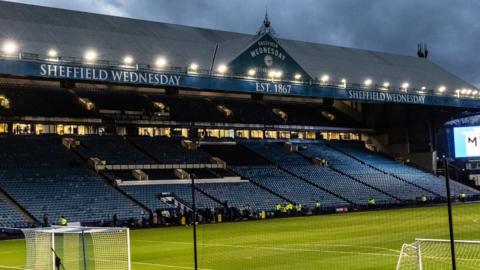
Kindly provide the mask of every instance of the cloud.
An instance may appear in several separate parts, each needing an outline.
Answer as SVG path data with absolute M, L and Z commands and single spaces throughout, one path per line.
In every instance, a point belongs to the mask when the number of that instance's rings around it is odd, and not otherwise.
M 122 16 L 201 27 L 248 33 L 256 32 L 262 21 L 267 4 L 273 27 L 281 37 L 322 43 L 411 55 L 416 55 L 416 44 L 423 41 L 429 44 L 431 60 L 468 81 L 480 87 L 480 58 L 477 53 L 479 49 L 477 40 L 480 35 L 480 25 L 477 21 L 480 8 L 480 1 L 476 0 L 405 0 L 370 0 L 366 1 L 352 0 L 214 0 L 184 0 L 180 1 L 162 0 L 36 0 L 16 0 L 20 2 L 78 10 L 111 15 Z

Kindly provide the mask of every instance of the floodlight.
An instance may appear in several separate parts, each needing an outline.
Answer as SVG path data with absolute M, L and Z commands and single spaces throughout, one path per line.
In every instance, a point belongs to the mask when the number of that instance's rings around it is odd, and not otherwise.
M 217 68 L 217 71 L 222 74 L 224 74 L 227 70 L 228 69 L 226 65 L 222 64 Z
M 132 56 L 128 55 L 123 58 L 123 62 L 125 65 L 129 65 L 133 64 L 134 60 L 134 58 Z
M 197 71 L 198 67 L 198 64 L 194 63 L 191 63 L 190 68 L 189 66 L 190 70 L 195 71 Z
M 57 57 L 58 56 L 58 52 L 54 49 L 50 49 L 47 53 L 48 57 L 53 58 Z
M 90 62 L 95 61 L 97 59 L 97 55 L 96 51 L 92 50 L 88 50 L 85 54 L 84 56 L 85 60 L 86 60 Z
M 329 75 L 325 75 L 327 74 L 323 75 L 320 79 L 321 82 L 325 83 L 329 81 L 330 79 Z
M 158 67 L 165 67 L 167 65 L 167 61 L 164 57 L 160 57 L 156 59 L 155 64 Z
M 3 44 L 2 49 L 3 52 L 8 55 L 12 55 L 14 54 L 18 51 L 18 47 L 17 43 L 11 40 L 8 40 Z

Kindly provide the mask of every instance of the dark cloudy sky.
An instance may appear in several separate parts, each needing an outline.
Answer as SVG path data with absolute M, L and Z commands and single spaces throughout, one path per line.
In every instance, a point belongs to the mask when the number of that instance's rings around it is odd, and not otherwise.
M 480 0 L 14 0 L 19 2 L 150 20 L 202 27 L 248 33 L 255 33 L 263 18 L 267 5 L 273 26 L 279 36 L 292 39 L 411 55 L 415 55 L 418 41 L 429 43 L 430 59 L 466 80 L 480 87 Z

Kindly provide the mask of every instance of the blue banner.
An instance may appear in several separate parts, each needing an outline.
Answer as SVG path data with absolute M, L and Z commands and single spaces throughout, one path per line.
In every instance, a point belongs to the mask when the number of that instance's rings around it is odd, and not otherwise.
M 183 88 L 228 92 L 257 93 L 270 95 L 293 96 L 350 100 L 374 103 L 403 103 L 461 107 L 480 108 L 480 100 L 461 98 L 444 95 L 422 95 L 418 94 L 388 91 L 345 88 L 315 84 L 300 83 L 241 78 L 236 78 L 195 74 L 159 72 L 151 70 L 139 70 L 124 68 L 66 64 L 54 62 L 50 62 L 19 60 L 10 60 L 0 59 L 0 74 L 20 77 L 85 81 L 99 83 L 110 83 Z

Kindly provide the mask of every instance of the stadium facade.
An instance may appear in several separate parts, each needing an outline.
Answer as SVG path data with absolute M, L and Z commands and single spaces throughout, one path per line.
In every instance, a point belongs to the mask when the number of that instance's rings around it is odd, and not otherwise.
M 435 175 L 437 150 L 441 148 L 445 122 L 465 112 L 476 112 L 480 106 L 479 89 L 423 57 L 406 56 L 283 39 L 275 35 L 267 16 L 257 34 L 251 35 L 5 2 L 0 2 L 0 41 L 3 47 L 0 62 L 0 142 L 2 146 L 0 192 L 6 211 L 18 212 L 2 222 L 9 225 L 20 221 L 41 222 L 64 215 L 82 222 L 103 222 L 115 215 L 124 220 L 143 217 L 159 209 L 189 209 L 191 203 L 188 193 L 191 174 L 199 177 L 199 206 L 204 209 L 235 208 L 270 212 L 276 204 L 301 204 L 311 209 L 320 204 L 325 211 L 341 211 L 369 207 L 372 199 L 385 206 L 419 204 L 419 198 L 440 202 L 445 198 L 443 180 Z M 453 189 L 454 195 L 475 199 L 479 192 L 458 177 Z M 89 201 L 90 205 L 82 207 L 82 201 Z M 80 199 L 69 200 L 72 194 Z

